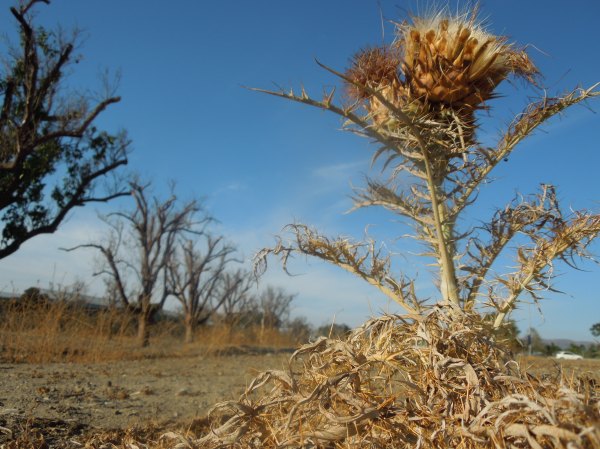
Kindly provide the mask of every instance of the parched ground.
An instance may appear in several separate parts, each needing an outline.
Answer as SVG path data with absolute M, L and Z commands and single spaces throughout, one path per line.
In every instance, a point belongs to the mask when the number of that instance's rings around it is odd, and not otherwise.
M 291 355 L 286 352 L 265 352 L 258 354 L 239 353 L 216 356 L 190 356 L 186 357 L 90 364 L 0 364 L 0 447 L 77 448 L 92 435 L 113 430 L 128 429 L 151 424 L 157 433 L 193 425 L 194 421 L 200 422 L 213 404 L 224 400 L 236 398 L 258 372 L 270 369 L 282 369 Z M 580 376 L 590 376 L 600 380 L 600 360 L 566 361 L 534 357 L 521 360 L 523 368 L 538 375 L 556 376 L 560 370 Z M 37 436 L 44 444 L 23 445 L 23 435 L 29 435 L 28 441 Z
M 113 429 L 124 429 L 152 423 L 158 428 L 167 430 L 205 416 L 212 405 L 223 400 L 236 398 L 258 372 L 270 369 L 281 369 L 289 358 L 289 353 L 266 352 L 259 354 L 243 354 L 212 356 L 200 356 L 90 364 L 0 364 L 0 446 L 13 442 L 26 433 L 43 435 L 47 447 L 76 447 L 88 435 Z

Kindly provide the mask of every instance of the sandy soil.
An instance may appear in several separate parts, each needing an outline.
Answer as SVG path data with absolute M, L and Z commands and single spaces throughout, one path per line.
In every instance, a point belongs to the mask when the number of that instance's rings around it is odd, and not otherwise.
M 124 428 L 153 421 L 167 429 L 170 423 L 188 422 L 197 417 L 205 416 L 211 406 L 220 401 L 236 398 L 258 372 L 268 369 L 281 369 L 289 358 L 290 353 L 267 353 L 258 355 L 243 354 L 220 356 L 202 356 L 94 364 L 0 364 L 0 445 L 15 438 L 33 426 L 46 435 L 46 441 L 56 438 L 71 438 L 101 430 Z

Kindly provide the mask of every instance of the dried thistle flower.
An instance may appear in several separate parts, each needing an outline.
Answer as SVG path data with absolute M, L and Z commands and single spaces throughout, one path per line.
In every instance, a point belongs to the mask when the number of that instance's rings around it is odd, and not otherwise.
M 506 43 L 506 38 L 489 34 L 476 22 L 474 14 L 453 16 L 441 12 L 427 17 L 414 17 L 411 23 L 406 22 L 397 25 L 398 38 L 392 45 L 362 50 L 354 56 L 350 67 L 346 72 L 346 88 L 349 98 L 363 103 L 373 124 L 385 131 L 396 133 L 403 126 L 392 106 L 416 122 L 427 123 L 438 144 L 440 158 L 445 159 L 464 153 L 468 147 L 476 144 L 475 135 L 476 122 L 474 111 L 483 107 L 485 101 L 494 97 L 494 89 L 510 74 L 523 77 L 532 82 L 538 72 L 526 53 Z
M 348 96 L 353 99 L 360 100 L 369 98 L 373 95 L 361 86 L 365 86 L 374 89 L 378 89 L 395 84 L 401 84 L 398 75 L 398 71 L 401 61 L 399 53 L 393 49 L 388 47 L 376 47 L 362 50 L 353 56 L 351 66 L 345 74 L 356 84 L 347 84 L 347 90 Z
M 407 97 L 408 93 L 399 77 L 398 71 L 401 64 L 401 56 L 397 50 L 391 47 L 377 47 L 360 50 L 352 59 L 351 67 L 345 72 L 349 82 L 346 83 L 346 91 L 350 99 L 363 102 L 369 112 L 372 120 L 377 126 L 391 128 L 397 125 L 397 120 L 389 110 L 372 92 L 376 92 L 394 106 L 406 105 L 409 101 Z
M 405 82 L 410 89 L 411 95 L 431 103 L 441 103 L 456 108 L 468 107 L 473 109 L 481 107 L 482 103 L 493 97 L 493 90 L 511 73 L 532 81 L 538 72 L 526 53 L 506 43 L 506 38 L 492 35 L 485 31 L 475 20 L 474 16 L 464 16 L 447 17 L 441 13 L 428 17 L 421 18 L 415 17 L 412 24 L 405 23 L 398 26 L 399 37 L 394 45 L 402 50 L 403 56 L 402 68 L 405 78 Z

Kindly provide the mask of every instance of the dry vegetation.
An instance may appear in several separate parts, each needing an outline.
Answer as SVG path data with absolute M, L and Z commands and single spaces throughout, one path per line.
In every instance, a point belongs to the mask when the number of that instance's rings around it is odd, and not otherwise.
M 48 363 L 57 362 L 90 363 L 118 360 L 132 360 L 146 358 L 186 356 L 196 354 L 230 353 L 247 348 L 290 348 L 298 343 L 293 336 L 276 329 L 257 326 L 238 328 L 234 325 L 221 324 L 200 327 L 196 331 L 193 343 L 183 344 L 184 327 L 180 319 L 163 320 L 151 326 L 152 346 L 140 347 L 136 332 L 137 316 L 119 308 L 98 310 L 92 313 L 67 301 L 49 302 L 29 304 L 19 300 L 7 302 L 0 310 L 0 360 L 7 362 L 23 363 Z
M 387 448 L 420 447 L 426 448 L 535 447 L 600 447 L 600 399 L 597 374 L 569 378 L 554 368 L 539 378 L 526 372 L 502 348 L 492 341 L 477 315 L 466 314 L 457 322 L 448 310 L 440 307 L 425 315 L 407 316 L 392 315 L 374 319 L 357 329 L 345 340 L 321 339 L 298 350 L 292 357 L 289 372 L 269 371 L 256 378 L 239 401 L 218 404 L 211 414 L 213 426 L 210 433 L 195 442 L 196 447 L 260 447 Z

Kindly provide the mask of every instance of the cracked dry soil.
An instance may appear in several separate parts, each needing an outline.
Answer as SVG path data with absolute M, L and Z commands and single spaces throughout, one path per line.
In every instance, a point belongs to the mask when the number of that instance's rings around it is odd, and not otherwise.
M 290 353 L 267 353 L 253 355 L 245 354 L 214 356 L 200 356 L 86 364 L 0 364 L 0 445 L 14 440 L 21 433 L 33 430 L 42 433 L 47 441 L 69 439 L 104 431 L 154 423 L 165 429 L 206 415 L 211 406 L 220 401 L 237 398 L 257 373 L 269 369 L 280 369 L 286 364 Z

